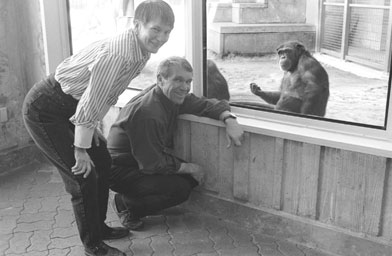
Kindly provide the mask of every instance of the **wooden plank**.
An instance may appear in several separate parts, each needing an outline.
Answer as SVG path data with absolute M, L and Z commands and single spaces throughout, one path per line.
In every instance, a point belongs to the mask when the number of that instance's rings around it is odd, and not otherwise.
M 178 123 L 177 130 L 174 137 L 174 151 L 176 155 L 177 156 L 182 159 L 188 162 L 189 162 L 191 158 L 190 154 L 191 150 L 190 146 L 191 140 L 191 133 L 190 122 L 185 120 L 178 120 Z
M 294 141 L 286 140 L 284 147 L 283 169 L 282 200 L 282 210 L 286 212 L 294 214 L 298 214 L 300 194 L 301 175 L 302 161 L 302 143 Z
M 336 225 L 358 232 L 361 232 L 372 235 L 377 235 L 379 231 L 379 226 L 381 214 L 381 206 L 382 192 L 384 181 L 386 163 L 384 158 L 365 154 L 342 150 L 341 152 L 342 158 L 342 163 L 338 175 L 338 179 L 336 199 Z
M 284 139 L 280 138 L 275 138 L 275 142 L 273 164 L 273 172 L 274 176 L 273 185 L 274 183 L 273 192 L 273 198 L 272 205 L 273 203 L 273 208 L 278 210 L 282 210 L 282 192 L 283 172 L 283 168 L 284 146 Z
M 234 147 L 233 151 L 234 155 L 234 159 L 233 190 L 233 195 L 234 197 L 243 201 L 247 201 L 249 198 L 249 173 L 250 139 L 250 133 L 244 133 L 244 137 L 243 142 L 241 147 Z
M 302 155 L 301 182 L 300 186 L 299 203 L 298 215 L 314 219 L 316 218 L 316 209 L 318 189 L 319 168 L 320 156 L 320 146 L 306 143 L 303 144 Z
M 218 182 L 219 184 L 219 195 L 225 198 L 233 199 L 233 177 L 234 167 L 233 146 L 227 148 L 226 129 L 221 127 L 219 130 L 219 166 L 218 164 L 219 172 Z
M 363 181 L 363 169 L 359 165 L 364 163 L 358 158 L 358 154 L 343 150 L 341 151 L 342 159 L 342 166 L 338 173 L 338 178 L 336 202 L 336 224 L 341 227 L 347 228 L 354 231 L 360 231 L 360 225 L 363 221 L 360 209 L 363 207 L 363 194 L 362 187 L 364 186 Z
M 319 176 L 319 198 L 318 207 L 317 211 L 316 218 L 322 222 L 330 224 L 334 223 L 335 217 L 336 199 L 335 201 L 337 186 L 337 177 L 338 169 L 340 169 L 340 149 L 332 148 L 325 148 L 324 153 L 321 153 L 320 169 Z
M 382 215 L 381 230 L 380 235 L 385 238 L 392 242 L 392 160 L 388 158 L 387 162 L 384 191 L 383 202 L 384 202 L 382 210 Z
M 219 127 L 215 126 L 193 122 L 191 124 L 191 162 L 198 164 L 204 168 L 205 172 L 205 180 L 203 185 L 202 183 L 203 188 L 214 192 L 218 192 L 218 174 L 219 152 Z
M 252 134 L 250 141 L 250 154 L 249 173 L 250 177 L 249 182 L 250 202 L 257 206 L 273 207 L 274 203 L 275 173 L 280 171 L 275 169 L 274 163 L 275 155 L 275 138 L 273 137 L 262 135 Z M 280 190 L 278 196 L 280 199 Z
M 387 163 L 386 158 L 382 157 L 365 154 L 359 154 L 366 159 L 365 160 L 364 170 L 366 171 L 364 177 L 365 187 L 363 215 L 364 213 L 364 222 L 362 225 L 362 232 L 376 236 L 379 234 L 380 230 L 381 215 L 383 200 L 382 200 L 385 187 L 385 175 Z

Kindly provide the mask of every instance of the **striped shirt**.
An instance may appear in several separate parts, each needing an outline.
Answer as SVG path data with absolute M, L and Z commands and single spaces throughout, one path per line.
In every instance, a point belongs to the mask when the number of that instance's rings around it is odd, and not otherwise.
M 132 29 L 125 32 L 115 37 L 99 41 L 90 45 L 78 53 L 71 56 L 64 60 L 57 68 L 55 72 L 55 78 L 60 84 L 64 93 L 69 94 L 79 101 L 75 114 L 69 119 L 75 126 L 75 136 L 74 145 L 83 148 L 90 148 L 94 131 L 98 124 L 103 118 L 108 111 L 110 107 L 116 103 L 119 96 L 127 87 L 133 78 L 140 74 L 150 57 L 150 53 L 143 55 L 136 34 Z

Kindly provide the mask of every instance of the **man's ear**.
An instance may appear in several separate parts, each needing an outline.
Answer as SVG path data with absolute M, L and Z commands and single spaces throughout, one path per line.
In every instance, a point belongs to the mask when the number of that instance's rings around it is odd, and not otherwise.
M 141 22 L 138 20 L 134 20 L 134 28 L 136 35 L 138 35 L 141 27 Z
M 157 83 L 160 84 L 162 83 L 163 78 L 161 74 L 157 74 Z

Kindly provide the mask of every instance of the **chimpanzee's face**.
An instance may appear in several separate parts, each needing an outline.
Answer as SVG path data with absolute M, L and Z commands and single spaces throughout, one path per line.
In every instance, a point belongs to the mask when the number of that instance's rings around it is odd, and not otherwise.
M 284 48 L 280 48 L 277 50 L 279 58 L 279 62 L 280 68 L 284 71 L 289 71 L 292 67 L 294 60 L 295 56 L 294 51 L 292 48 L 286 47 L 282 47 Z
M 297 69 L 297 65 L 301 55 L 305 52 L 305 48 L 304 47 L 301 43 L 295 42 L 288 42 L 283 44 L 277 48 L 277 52 L 279 57 L 279 62 L 280 68 L 284 71 L 289 71 L 291 72 Z

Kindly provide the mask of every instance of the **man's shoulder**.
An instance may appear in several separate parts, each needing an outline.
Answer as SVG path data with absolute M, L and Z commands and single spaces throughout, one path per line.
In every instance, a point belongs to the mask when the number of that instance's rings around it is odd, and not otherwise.
M 160 117 L 163 113 L 163 109 L 159 100 L 158 101 L 152 92 L 148 92 L 148 93 L 137 99 L 126 104 L 127 105 L 123 108 L 121 112 L 128 112 L 128 116 L 133 118 L 131 119 L 154 119 Z

